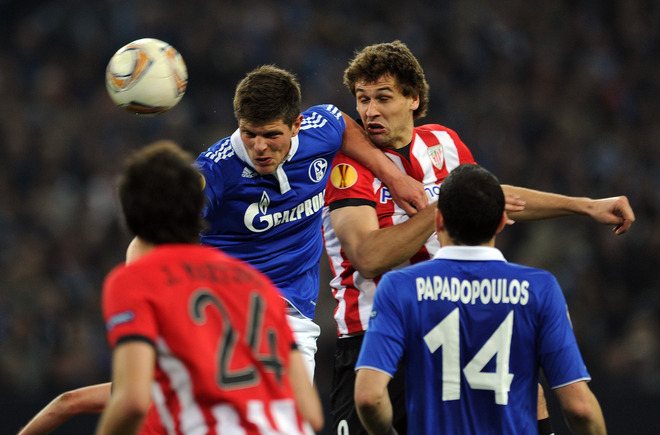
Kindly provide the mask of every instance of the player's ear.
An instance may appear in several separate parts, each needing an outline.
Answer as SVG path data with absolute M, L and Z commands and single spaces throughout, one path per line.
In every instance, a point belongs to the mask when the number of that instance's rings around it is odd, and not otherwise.
M 499 223 L 495 234 L 499 234 L 509 222 L 509 219 L 507 215 L 506 211 L 504 211 L 500 223 Z
M 445 228 L 444 218 L 441 211 L 440 210 L 436 208 L 435 213 L 435 225 L 436 233 L 441 233 Z
M 303 116 L 301 113 L 296 119 L 293 124 L 292 127 L 292 137 L 296 136 L 298 133 L 300 129 L 302 121 L 303 121 Z
M 420 97 L 421 96 L 417 95 L 412 98 L 411 108 L 413 111 L 418 109 L 419 108 L 420 102 Z

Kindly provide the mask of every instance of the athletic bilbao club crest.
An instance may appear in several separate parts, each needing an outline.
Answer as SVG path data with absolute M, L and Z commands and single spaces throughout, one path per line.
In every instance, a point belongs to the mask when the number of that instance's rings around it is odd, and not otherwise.
M 430 159 L 432 163 L 438 170 L 442 170 L 444 163 L 444 154 L 442 145 L 435 145 L 427 149 Z

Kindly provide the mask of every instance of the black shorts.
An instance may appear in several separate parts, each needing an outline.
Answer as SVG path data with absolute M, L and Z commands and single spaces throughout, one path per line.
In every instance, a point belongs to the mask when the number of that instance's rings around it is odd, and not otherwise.
M 335 354 L 331 396 L 331 409 L 333 420 L 333 435 L 367 435 L 366 431 L 361 424 L 354 403 L 355 367 L 358 357 L 363 336 L 338 339 Z M 400 362 L 397 372 L 388 385 L 388 390 L 393 409 L 393 423 L 394 427 L 400 435 L 405 435 L 407 431 L 407 424 L 405 402 L 404 379 L 404 371 Z

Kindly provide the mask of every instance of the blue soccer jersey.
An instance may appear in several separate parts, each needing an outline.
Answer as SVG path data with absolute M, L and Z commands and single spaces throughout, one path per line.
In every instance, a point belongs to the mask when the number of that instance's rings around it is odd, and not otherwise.
M 404 357 L 409 434 L 537 434 L 537 399 L 539 368 L 543 368 L 551 387 L 555 388 L 590 378 L 580 354 L 568 315 L 566 303 L 556 279 L 548 272 L 507 262 L 496 248 L 453 246 L 440 249 L 434 259 L 386 274 L 378 284 L 371 317 L 356 368 L 370 368 L 394 375 L 400 357 Z
M 208 201 L 204 214 L 209 226 L 201 238 L 202 243 L 220 248 L 226 253 L 249 263 L 267 275 L 282 292 L 285 298 L 307 317 L 313 318 L 319 289 L 319 262 L 323 247 L 321 224 L 325 188 L 333 158 L 341 146 L 345 123 L 341 111 L 333 105 L 313 106 L 303 113 L 303 119 L 299 133 L 292 138 L 291 151 L 275 173 L 263 176 L 255 170 L 247 154 L 238 130 L 232 136 L 219 141 L 199 156 L 196 163 L 205 177 L 205 191 Z

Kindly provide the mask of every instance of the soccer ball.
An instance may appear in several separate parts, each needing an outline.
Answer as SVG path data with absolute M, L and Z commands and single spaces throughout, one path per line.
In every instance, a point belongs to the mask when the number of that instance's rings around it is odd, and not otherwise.
M 187 68 L 181 55 L 176 49 L 167 43 L 157 39 L 149 38 L 144 38 L 132 42 L 119 49 L 111 58 L 106 69 L 105 81 L 107 90 L 114 103 L 130 112 L 140 116 L 153 116 L 163 113 L 175 106 L 181 99 L 186 91 L 188 79 Z

